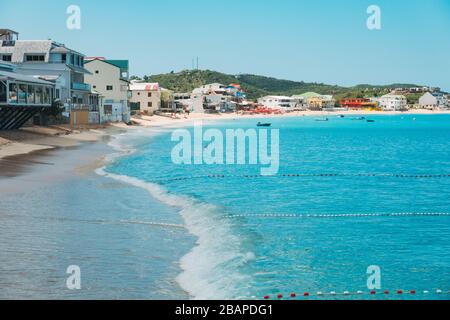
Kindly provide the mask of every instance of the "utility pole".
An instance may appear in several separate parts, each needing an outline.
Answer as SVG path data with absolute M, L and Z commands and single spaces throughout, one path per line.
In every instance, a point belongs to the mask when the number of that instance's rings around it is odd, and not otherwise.
M 197 62 L 196 66 L 197 68 L 197 72 L 199 69 L 199 58 L 197 55 Z

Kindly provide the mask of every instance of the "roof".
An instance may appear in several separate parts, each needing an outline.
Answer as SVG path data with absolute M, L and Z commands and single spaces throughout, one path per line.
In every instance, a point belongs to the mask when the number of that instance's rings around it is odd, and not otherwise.
M 0 30 L 0 36 L 8 34 L 13 34 L 18 35 L 18 32 L 15 31 L 10 29 L 2 28 Z
M 297 97 L 309 98 L 322 96 L 320 94 L 313 92 L 308 92 L 298 95 L 293 96 L 294 98 Z
M 53 83 L 39 79 L 35 77 L 24 75 L 18 73 L 3 71 L 0 70 L 0 79 L 5 80 L 11 80 L 15 81 L 31 83 L 38 84 L 53 86 Z
M 293 98 L 286 96 L 282 96 L 268 95 L 270 96 L 265 96 L 261 98 L 265 98 L 268 99 L 266 98 L 279 99 L 288 100 L 289 98 L 289 100 L 293 99 Z
M 131 91 L 155 91 L 159 90 L 159 83 L 144 83 L 132 82 L 129 87 Z
M 122 70 L 124 70 L 128 71 L 129 67 L 129 61 L 127 60 L 111 60 L 107 59 L 105 61 L 118 67 Z

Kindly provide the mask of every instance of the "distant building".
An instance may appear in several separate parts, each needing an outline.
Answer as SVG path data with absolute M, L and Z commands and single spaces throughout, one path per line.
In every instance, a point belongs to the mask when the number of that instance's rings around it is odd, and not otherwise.
M 346 99 L 341 99 L 340 103 L 341 107 L 352 109 L 358 109 L 377 108 L 378 106 L 378 102 L 374 101 L 369 100 L 371 99 L 365 98 L 348 98 Z
M 422 108 L 429 109 L 442 108 L 446 108 L 448 103 L 448 100 L 445 94 L 438 92 L 434 92 L 432 93 L 428 92 L 419 98 L 419 106 Z
M 122 121 L 126 122 L 130 122 L 129 95 L 129 70 L 128 72 L 129 65 L 128 60 L 109 60 L 102 58 L 86 58 L 85 66 L 88 71 L 89 69 L 90 74 L 86 76 L 86 82 L 102 96 L 102 104 L 100 108 L 101 122 L 118 122 Z
M 158 83 L 144 83 L 132 81 L 130 85 L 131 96 L 130 101 L 130 108 L 133 110 L 139 110 L 139 112 L 148 115 L 152 115 L 156 112 L 160 110 L 161 104 L 161 89 Z
M 266 96 L 258 99 L 258 104 L 259 104 L 267 108 L 285 110 L 293 109 L 296 107 L 299 100 L 297 97 L 297 99 L 292 97 L 284 96 L 275 96 L 271 95 L 273 96 Z
M 0 61 L 0 130 L 13 129 L 18 129 L 26 123 L 33 117 L 46 109 L 51 107 L 54 97 L 55 85 L 51 82 L 45 81 L 34 77 L 21 74 L 16 72 L 16 66 L 9 63 Z
M 407 109 L 407 100 L 405 96 L 404 95 L 394 94 L 386 94 L 388 95 L 384 95 L 380 98 L 373 98 L 372 101 L 376 101 L 379 103 L 380 107 L 384 109 L 384 110 L 393 111 L 399 111 Z
M 245 98 L 245 95 L 239 85 L 237 84 L 224 85 L 219 83 L 214 83 L 210 84 L 207 84 L 193 90 L 191 96 L 189 110 L 195 112 L 226 112 L 235 111 L 238 105 L 242 103 Z

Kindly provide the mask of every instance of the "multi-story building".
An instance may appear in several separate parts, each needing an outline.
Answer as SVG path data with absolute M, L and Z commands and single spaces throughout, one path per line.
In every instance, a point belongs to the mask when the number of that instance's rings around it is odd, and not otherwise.
M 385 110 L 396 111 L 406 110 L 407 108 L 407 100 L 405 96 L 404 95 L 394 94 L 386 94 L 388 95 L 384 95 L 380 98 L 373 98 L 370 100 L 378 102 L 381 108 Z
M 235 84 L 231 84 L 227 86 L 219 83 L 214 83 L 210 84 L 207 84 L 193 90 L 190 101 L 191 104 L 189 109 L 194 112 L 227 112 L 236 110 L 236 107 L 242 102 L 245 97 L 245 95 L 239 85 Z
M 84 55 L 74 50 L 67 47 L 63 44 L 50 40 L 19 40 L 17 32 L 7 29 L 0 29 L 0 55 L 2 60 L 8 62 L 15 64 L 17 73 L 31 76 L 55 83 L 55 94 L 54 98 L 60 100 L 63 104 L 67 112 L 81 109 L 95 112 L 98 108 L 98 95 L 91 90 L 91 86 L 84 81 L 85 76 L 90 72 L 84 68 Z
M 130 99 L 130 108 L 137 111 L 138 109 L 141 114 L 152 115 L 160 109 L 161 105 L 161 89 L 158 83 L 145 83 L 134 81 L 130 83 L 131 98 Z
M 102 96 L 102 103 L 100 107 L 100 120 L 102 123 L 107 122 L 118 122 L 122 121 L 126 122 L 130 122 L 130 115 L 129 100 L 130 96 L 129 89 L 129 64 L 128 60 L 108 60 L 104 58 L 97 57 L 95 58 L 86 58 L 85 67 L 90 73 L 86 76 L 86 82 L 91 85 L 93 90 L 97 91 Z
M 46 109 L 51 107 L 54 96 L 55 86 L 53 83 L 36 78 L 31 76 L 27 76 L 16 72 L 16 66 L 6 62 L 0 61 L 0 130 L 11 129 L 18 129 L 33 117 Z
M 421 108 L 430 109 L 443 108 L 447 108 L 448 100 L 445 94 L 440 92 L 434 92 L 432 93 L 428 92 L 419 98 L 419 105 Z
M 259 104 L 267 108 L 276 109 L 286 110 L 295 108 L 297 104 L 298 99 L 292 98 L 294 97 L 282 96 L 266 96 L 258 99 L 258 104 Z

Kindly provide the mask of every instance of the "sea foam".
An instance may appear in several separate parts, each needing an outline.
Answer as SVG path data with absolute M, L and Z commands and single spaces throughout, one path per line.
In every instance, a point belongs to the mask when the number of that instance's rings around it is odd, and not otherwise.
M 96 170 L 97 174 L 144 189 L 154 198 L 167 205 L 177 208 L 180 212 L 187 230 L 197 238 L 195 247 L 180 260 L 180 265 L 182 272 L 176 279 L 181 287 L 194 299 L 234 299 L 250 297 L 246 287 L 241 284 L 251 282 L 251 277 L 240 271 L 241 267 L 255 258 L 254 253 L 243 250 L 240 237 L 233 233 L 232 221 L 225 219 L 220 209 L 213 205 L 200 202 L 187 196 L 173 194 L 160 185 L 134 177 L 107 172 L 107 165 Z M 129 155 L 137 150 L 125 143 L 127 137 L 123 135 L 110 142 L 111 147 L 118 152 L 108 156 L 107 160 L 112 161 L 121 156 Z

